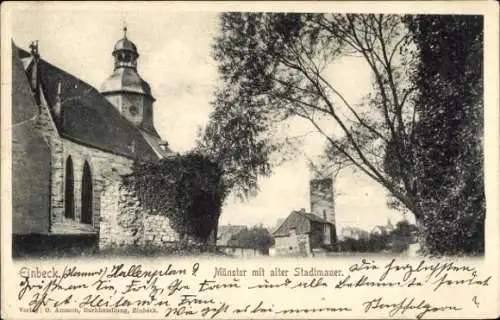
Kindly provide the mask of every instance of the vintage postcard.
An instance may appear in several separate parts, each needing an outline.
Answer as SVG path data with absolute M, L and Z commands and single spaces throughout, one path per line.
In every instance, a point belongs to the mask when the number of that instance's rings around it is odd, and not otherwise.
M 499 256 L 499 7 L 494 1 L 420 2 L 303 2 L 8 2 L 1 6 L 1 248 L 1 317 L 7 319 L 163 319 L 372 319 L 495 318 L 500 315 Z

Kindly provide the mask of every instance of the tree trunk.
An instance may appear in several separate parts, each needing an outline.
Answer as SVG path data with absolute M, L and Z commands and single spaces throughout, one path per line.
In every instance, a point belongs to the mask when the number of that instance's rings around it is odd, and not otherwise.
M 417 218 L 417 216 L 415 220 L 418 231 L 418 232 L 416 236 L 416 244 L 417 242 L 419 249 L 418 247 L 417 253 L 421 255 L 425 253 L 426 244 L 425 237 L 425 227 L 423 222 L 423 218 Z

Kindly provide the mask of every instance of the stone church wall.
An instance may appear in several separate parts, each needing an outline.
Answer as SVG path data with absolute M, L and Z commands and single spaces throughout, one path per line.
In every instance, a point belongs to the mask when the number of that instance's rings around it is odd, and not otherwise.
M 61 171 L 63 168 L 61 161 L 62 147 L 62 143 L 58 135 L 57 130 L 43 95 L 41 95 L 41 101 L 40 112 L 35 126 L 42 134 L 47 143 L 50 154 L 50 167 L 51 171 L 50 176 L 50 190 L 49 194 L 50 204 L 50 222 L 53 223 L 57 218 L 59 212 L 63 210 L 63 203 L 59 192 Z M 51 225 L 48 231 L 52 232 L 52 227 Z
M 89 163 L 92 171 L 94 187 L 94 206 L 93 210 L 94 216 L 93 231 L 99 234 L 99 249 L 120 247 L 163 246 L 179 240 L 179 235 L 170 226 L 170 220 L 166 216 L 152 215 L 141 207 L 138 199 L 123 187 L 121 183 L 122 176 L 128 174 L 133 163 L 130 159 L 64 140 L 63 145 L 63 159 L 72 156 L 75 173 L 75 209 L 76 219 L 78 222 L 81 209 L 81 176 L 85 160 Z M 64 221 L 64 215 L 60 216 Z M 64 195 L 63 189 L 60 194 Z
M 48 233 L 50 229 L 49 206 L 50 197 L 49 193 L 50 183 L 50 160 L 51 156 L 50 151 L 46 142 L 40 134 L 34 127 L 31 120 L 13 128 L 12 153 L 12 233 L 17 235 L 21 234 Z
M 169 218 L 162 215 L 152 215 L 141 208 L 138 200 L 124 188 L 121 183 L 122 176 L 130 173 L 133 160 L 98 149 L 59 135 L 52 117 L 46 103 L 42 100 L 41 113 L 37 125 L 42 132 L 50 148 L 51 172 L 50 196 L 51 218 L 50 234 L 58 235 L 97 234 L 99 239 L 98 244 L 99 249 L 131 247 L 158 247 L 173 246 L 181 240 L 179 234 L 171 227 Z M 81 191 L 83 170 L 86 161 L 89 165 L 92 179 L 92 224 L 81 223 L 82 200 Z M 65 217 L 65 201 L 66 163 L 70 156 L 73 164 L 74 190 L 74 219 Z M 187 239 L 189 244 L 197 244 L 195 239 Z
M 128 174 L 133 163 L 131 159 L 110 153 L 72 141 L 59 135 L 52 116 L 42 95 L 41 113 L 36 125 L 43 135 L 49 146 L 51 174 L 50 181 L 50 203 L 51 221 L 50 233 L 62 235 L 67 234 L 99 234 L 100 247 L 119 246 L 145 243 L 146 239 L 151 239 L 155 241 L 166 239 L 177 240 L 176 236 L 170 228 L 168 218 L 164 217 L 142 218 L 143 213 L 137 206 L 126 199 L 127 195 L 120 194 L 124 191 L 119 186 L 122 175 Z M 91 225 L 80 222 L 82 205 L 81 192 L 83 169 L 85 162 L 89 164 L 92 180 L 92 209 L 93 217 Z M 66 163 L 69 156 L 73 164 L 74 188 L 74 219 L 66 218 L 64 214 Z M 121 216 L 131 219 L 136 216 L 135 220 L 146 220 L 146 233 L 138 232 L 136 226 L 125 223 L 117 224 L 117 217 L 119 213 L 123 213 Z

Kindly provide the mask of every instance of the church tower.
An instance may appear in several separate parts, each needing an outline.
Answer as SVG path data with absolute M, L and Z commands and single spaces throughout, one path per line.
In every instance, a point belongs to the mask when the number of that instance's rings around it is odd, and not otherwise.
M 150 85 L 140 77 L 137 71 L 137 61 L 139 54 L 136 46 L 132 41 L 127 38 L 127 27 L 123 28 L 124 33 L 123 38 L 116 42 L 112 55 L 114 58 L 114 72 L 106 79 L 101 88 L 101 92 L 110 103 L 128 120 L 141 129 L 157 137 L 159 137 L 154 127 L 153 120 L 153 103 L 155 100 L 152 95 Z

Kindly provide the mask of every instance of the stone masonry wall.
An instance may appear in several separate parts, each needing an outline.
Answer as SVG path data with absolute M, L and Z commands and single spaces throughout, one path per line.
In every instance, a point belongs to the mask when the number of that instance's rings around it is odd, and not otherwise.
M 53 234 L 99 233 L 101 224 L 101 194 L 106 186 L 119 179 L 121 175 L 129 173 L 133 161 L 124 157 L 105 152 L 96 148 L 72 141 L 59 135 L 56 124 L 57 119 L 52 116 L 46 101 L 41 91 L 40 96 L 41 100 L 40 113 L 36 126 L 40 129 L 49 146 L 51 155 L 50 208 L 51 215 L 50 220 L 51 226 L 49 231 Z M 82 205 L 81 192 L 84 162 L 89 164 L 92 183 L 92 211 L 93 217 L 91 225 L 80 222 Z M 68 157 L 71 157 L 73 165 L 74 189 L 74 219 L 65 218 L 65 191 L 66 165 Z M 107 196 L 118 200 L 118 193 L 107 192 Z
M 288 236 L 284 237 L 275 237 L 275 254 L 278 256 L 308 256 L 311 254 L 309 236 L 308 234 L 296 234 L 292 233 Z
M 167 245 L 170 243 L 179 241 L 180 239 L 179 233 L 172 229 L 170 225 L 170 220 L 164 216 L 156 215 L 144 215 L 143 220 L 143 230 L 144 234 L 143 238 L 145 245 L 162 246 Z
M 140 204 L 138 199 L 130 192 L 123 187 L 119 181 L 116 181 L 105 189 L 102 195 L 101 211 L 106 213 L 102 216 L 101 229 L 101 235 L 99 245 L 100 249 L 131 247 L 141 248 L 167 247 L 174 246 L 180 239 L 179 233 L 174 230 L 170 225 L 170 219 L 162 215 L 155 215 L 143 209 Z M 117 193 L 120 195 L 117 199 L 112 195 Z
M 335 207 L 334 186 L 334 182 L 332 178 L 325 178 L 323 179 L 315 179 L 310 181 L 310 193 L 311 213 L 312 213 L 323 219 L 325 219 L 335 225 Z
M 40 113 L 35 126 L 41 132 L 49 147 L 50 153 L 50 164 L 49 164 L 51 172 L 49 198 L 50 196 L 50 220 L 51 224 L 64 209 L 63 204 L 64 206 L 63 200 L 59 191 L 60 187 L 60 178 L 64 175 L 63 166 L 61 161 L 62 147 L 62 143 L 46 102 L 42 94 L 41 95 L 41 100 Z M 52 232 L 52 227 L 50 227 L 48 231 Z
M 50 234 L 99 234 L 99 249 L 129 246 L 170 246 L 174 243 L 179 241 L 179 234 L 171 228 L 169 218 L 162 215 L 151 215 L 140 207 L 139 201 L 121 186 L 122 176 L 129 173 L 133 164 L 133 160 L 98 149 L 60 136 L 46 102 L 42 94 L 41 101 L 41 113 L 36 125 L 41 131 L 50 148 L 51 157 L 50 206 Z M 82 205 L 81 192 L 83 169 L 85 162 L 89 164 L 92 180 L 92 210 L 93 218 L 91 225 L 80 222 Z M 70 156 L 73 164 L 74 190 L 74 219 L 66 218 L 64 213 L 66 162 Z M 195 239 L 188 239 L 188 243 L 195 243 Z
M 99 248 L 107 248 L 133 246 L 161 246 L 179 240 L 179 236 L 170 226 L 170 221 L 167 216 L 152 215 L 141 207 L 138 199 L 136 198 L 122 186 L 122 176 L 130 173 L 133 161 L 127 158 L 115 155 L 82 145 L 63 139 L 63 150 L 62 155 L 64 159 L 71 156 L 73 160 L 75 183 L 75 221 L 79 221 L 81 209 L 81 183 L 84 162 L 88 162 L 91 168 L 94 191 L 93 195 L 94 201 L 93 211 L 94 215 L 93 231 L 99 234 Z M 57 225 L 59 230 L 71 228 L 62 211 L 58 221 L 64 222 Z M 64 188 L 60 191 L 64 198 Z M 64 179 L 61 184 L 64 187 Z

